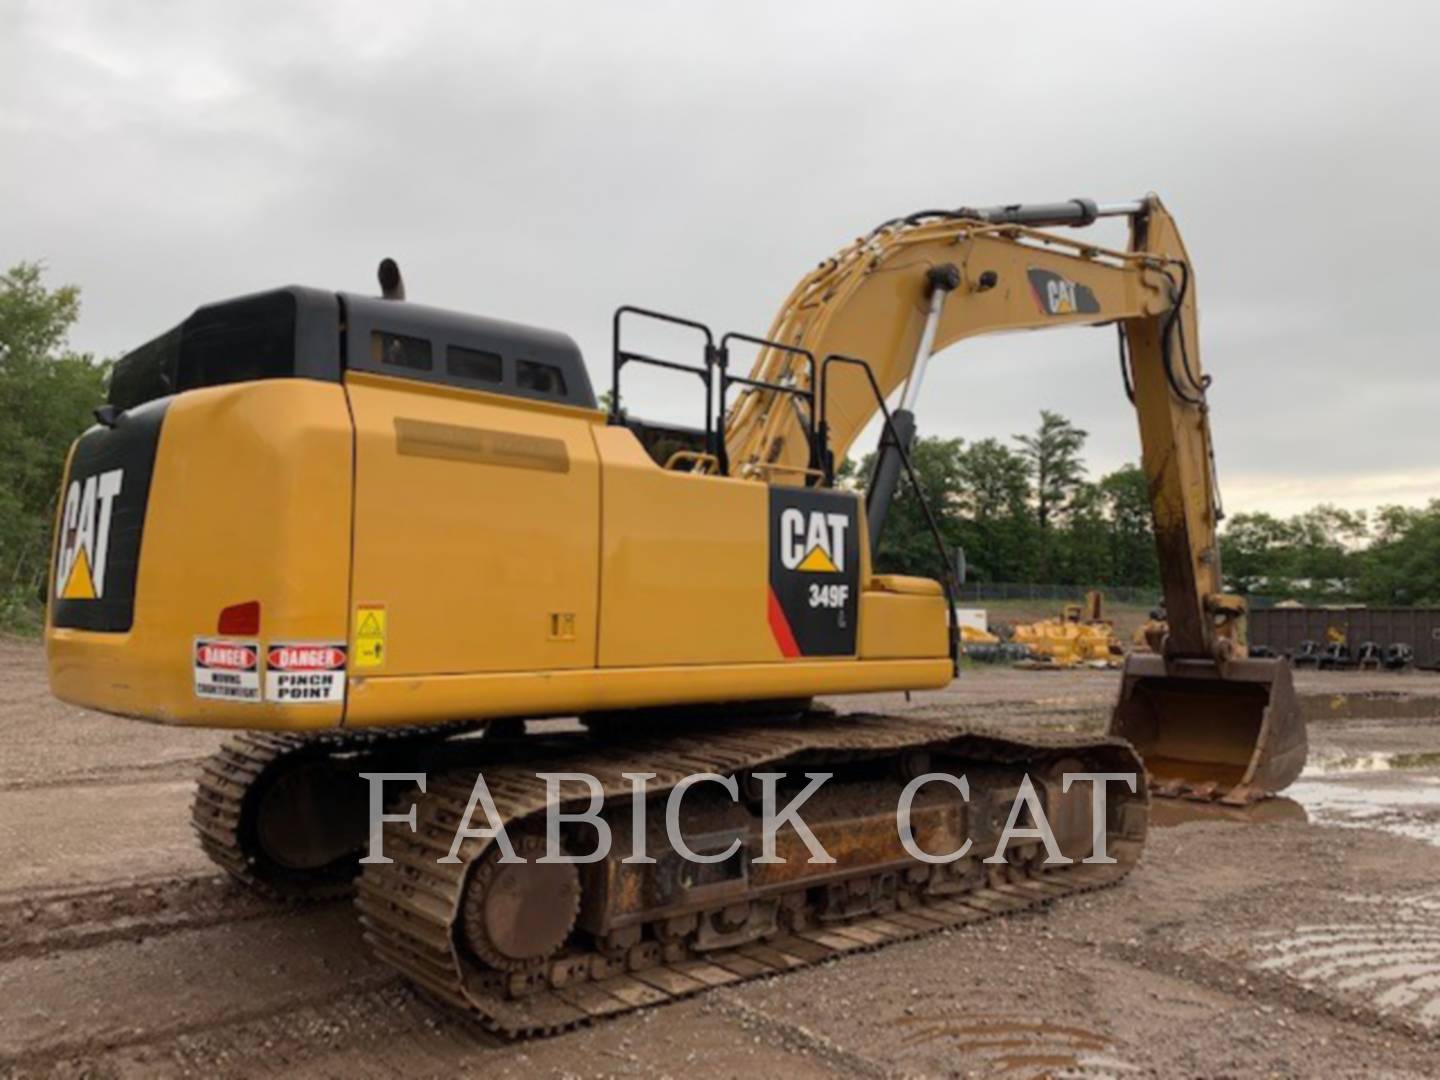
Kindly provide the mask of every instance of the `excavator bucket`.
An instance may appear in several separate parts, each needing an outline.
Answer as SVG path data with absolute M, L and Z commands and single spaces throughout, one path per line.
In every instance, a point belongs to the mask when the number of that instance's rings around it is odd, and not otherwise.
M 1224 663 L 1133 654 L 1126 659 L 1120 698 L 1112 717 L 1110 732 L 1128 739 L 1141 754 L 1155 794 L 1219 800 L 1232 805 L 1244 805 L 1284 789 L 1299 775 L 1307 755 L 1307 733 L 1286 660 L 1242 658 Z

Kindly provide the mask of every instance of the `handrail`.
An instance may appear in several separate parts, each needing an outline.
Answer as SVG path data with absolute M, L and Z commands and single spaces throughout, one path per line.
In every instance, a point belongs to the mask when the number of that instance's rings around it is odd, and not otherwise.
M 816 438 L 817 396 L 816 361 L 812 352 L 803 348 L 739 332 L 731 331 L 723 335 L 716 355 L 721 378 L 718 412 L 720 431 L 722 472 L 729 473 L 728 452 L 724 452 L 724 427 L 728 390 L 733 383 L 751 388 L 767 390 L 803 399 L 810 406 L 806 433 L 809 455 L 809 470 L 821 471 L 822 452 Z M 731 375 L 728 370 L 729 344 L 733 339 L 801 357 L 809 364 L 809 386 L 805 389 L 753 378 Z
M 912 465 L 909 453 L 898 438 L 891 415 L 868 361 L 840 354 L 828 354 L 821 364 L 819 397 L 820 409 L 816 435 L 821 446 L 828 446 L 828 424 L 826 418 L 828 394 L 828 372 L 832 362 L 859 367 L 864 371 L 884 422 L 884 432 L 890 438 L 923 511 L 941 561 L 941 581 L 947 600 L 947 619 L 950 655 L 957 674 L 959 670 L 959 634 L 956 613 L 958 590 L 950 560 L 939 526 Z M 827 487 L 834 484 L 834 459 L 826 450 L 823 463 Z
M 723 433 L 718 433 L 714 404 L 713 371 L 719 361 L 713 335 L 708 326 L 697 321 L 631 305 L 622 305 L 615 310 L 612 325 L 612 382 L 609 423 L 616 426 L 622 423 L 620 400 L 620 373 L 626 363 L 635 362 L 698 375 L 705 385 L 704 435 L 706 452 L 723 458 Z M 705 340 L 703 365 L 694 365 L 653 357 L 643 353 L 628 351 L 621 349 L 622 317 L 629 314 L 701 331 Z

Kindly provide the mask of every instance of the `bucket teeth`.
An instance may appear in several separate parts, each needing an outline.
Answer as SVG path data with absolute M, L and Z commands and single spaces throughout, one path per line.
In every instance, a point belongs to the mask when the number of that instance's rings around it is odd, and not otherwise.
M 1120 696 L 1111 719 L 1110 733 L 1129 740 L 1141 755 L 1155 795 L 1244 805 L 1280 792 L 1297 778 L 1305 763 L 1308 737 L 1287 660 L 1251 658 L 1219 662 L 1133 654 L 1126 659 Z

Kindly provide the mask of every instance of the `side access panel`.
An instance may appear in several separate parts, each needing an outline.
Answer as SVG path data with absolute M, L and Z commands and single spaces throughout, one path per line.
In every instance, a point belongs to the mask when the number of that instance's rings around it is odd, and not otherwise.
M 596 427 L 593 434 L 604 468 L 599 666 L 605 668 L 778 661 L 783 657 L 767 620 L 767 488 L 751 482 L 664 470 L 654 463 L 631 431 L 621 427 Z
M 599 413 L 355 371 L 345 377 L 356 428 L 356 491 L 352 633 L 362 618 L 381 624 L 380 650 L 356 640 L 352 678 L 552 671 L 595 665 L 600 515 L 599 469 L 591 433 Z

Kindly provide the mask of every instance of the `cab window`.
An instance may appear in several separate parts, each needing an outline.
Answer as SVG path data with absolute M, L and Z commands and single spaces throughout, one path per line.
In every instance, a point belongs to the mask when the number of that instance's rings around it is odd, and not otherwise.
M 519 388 L 553 396 L 562 397 L 566 395 L 566 384 L 561 370 L 556 366 L 523 359 L 516 362 L 516 378 Z
M 380 364 L 422 371 L 431 371 L 433 367 L 431 344 L 428 340 L 379 330 L 371 332 L 371 360 Z

